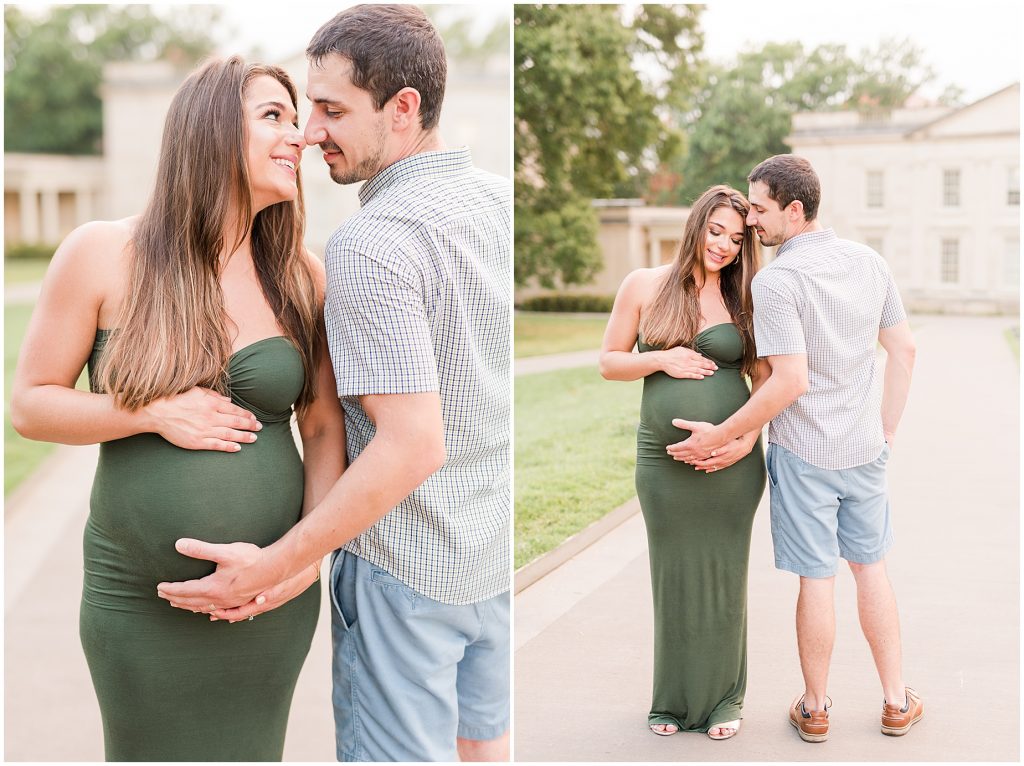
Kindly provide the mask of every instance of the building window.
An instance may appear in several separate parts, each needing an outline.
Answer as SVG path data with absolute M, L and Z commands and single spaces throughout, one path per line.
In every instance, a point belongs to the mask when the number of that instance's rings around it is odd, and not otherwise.
M 1004 279 L 1008 286 L 1015 286 L 1019 284 L 1020 278 L 1020 242 L 1018 238 L 1006 238 L 1005 243 L 1004 270 Z
M 960 169 L 947 169 L 943 171 L 943 205 L 947 207 L 956 207 L 960 206 Z
M 884 257 L 883 246 L 883 238 L 875 236 L 876 237 L 865 237 L 865 244 L 870 248 L 880 255 Z
M 959 239 L 945 238 L 941 240 L 941 253 L 940 280 L 942 283 L 953 284 L 959 282 Z
M 866 178 L 866 206 L 869 208 L 882 208 L 884 205 L 884 176 L 882 171 L 867 171 Z
M 1007 196 L 1007 204 L 1011 206 L 1020 206 L 1020 189 L 1019 166 L 1016 166 L 1009 169 L 1008 175 Z

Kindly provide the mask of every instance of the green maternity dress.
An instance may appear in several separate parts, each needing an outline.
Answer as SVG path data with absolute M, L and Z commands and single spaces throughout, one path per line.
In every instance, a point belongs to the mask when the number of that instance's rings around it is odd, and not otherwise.
M 649 724 L 675 724 L 680 730 L 703 732 L 718 724 L 740 718 L 746 685 L 746 610 L 748 561 L 753 518 L 765 485 L 765 466 L 761 444 L 729 468 L 707 474 L 668 456 L 664 448 L 690 435 L 670 425 L 673 417 L 719 424 L 749 400 L 749 389 L 741 373 L 742 338 L 733 324 L 718 324 L 703 330 L 695 340 L 694 349 L 715 361 L 719 370 L 702 380 L 676 379 L 661 371 L 645 377 L 638 434 L 636 485 L 647 532 L 654 607 L 654 682 Z M 641 339 L 639 351 L 652 350 Z
M 253 412 L 263 424 L 257 440 L 234 453 L 180 449 L 152 432 L 103 443 L 92 490 L 91 509 L 84 536 L 85 575 L 80 615 L 80 635 L 101 710 L 107 761 L 281 761 L 287 720 L 295 683 L 311 642 L 319 611 L 319 583 L 279 608 L 244 622 L 209 621 L 209 616 L 175 608 L 156 595 L 156 583 L 200 578 L 214 571 L 214 564 L 178 555 L 173 544 L 182 536 L 222 543 L 244 541 L 266 546 L 279 538 L 300 519 L 304 487 L 303 468 L 290 430 L 290 413 L 304 381 L 301 358 L 289 340 L 273 336 L 239 350 L 228 361 L 232 401 Z M 92 372 L 109 334 L 100 330 L 89 364 Z

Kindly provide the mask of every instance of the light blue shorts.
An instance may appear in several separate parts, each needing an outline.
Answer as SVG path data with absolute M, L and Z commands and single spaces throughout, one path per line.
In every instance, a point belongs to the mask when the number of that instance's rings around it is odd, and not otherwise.
M 823 469 L 806 462 L 785 448 L 773 443 L 768 448 L 766 460 L 771 503 L 771 525 L 776 567 L 808 578 L 825 578 L 835 576 L 840 557 L 852 563 L 869 564 L 882 560 L 892 545 L 891 511 L 887 490 L 885 467 L 891 452 L 887 444 L 875 461 L 848 469 L 832 470 Z
M 460 606 L 446 605 L 421 595 L 380 568 L 346 551 L 335 551 L 330 571 L 333 647 L 333 698 L 338 761 L 458 761 L 456 737 L 485 741 L 501 736 L 508 729 L 510 716 L 510 633 L 508 592 L 482 602 Z

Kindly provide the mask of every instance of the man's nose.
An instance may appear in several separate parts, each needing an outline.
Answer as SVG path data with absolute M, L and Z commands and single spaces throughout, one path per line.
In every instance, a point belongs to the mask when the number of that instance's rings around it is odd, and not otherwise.
M 312 114 L 307 121 L 303 135 L 306 144 L 309 145 L 319 144 L 326 139 L 326 132 L 323 127 L 319 118 Z

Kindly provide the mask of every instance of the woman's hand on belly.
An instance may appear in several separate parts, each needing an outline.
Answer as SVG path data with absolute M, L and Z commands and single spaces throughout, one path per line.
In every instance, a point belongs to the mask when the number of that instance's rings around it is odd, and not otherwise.
M 677 379 L 693 379 L 702 380 L 707 376 L 714 374 L 718 367 L 712 360 L 693 350 L 683 346 L 679 346 L 649 353 L 658 354 L 661 369 L 670 376 Z

